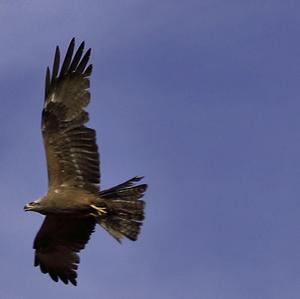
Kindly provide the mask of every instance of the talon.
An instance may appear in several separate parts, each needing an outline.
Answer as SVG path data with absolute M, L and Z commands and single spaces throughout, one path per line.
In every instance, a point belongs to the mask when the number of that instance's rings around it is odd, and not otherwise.
M 92 208 L 96 210 L 97 214 L 91 213 L 91 215 L 96 216 L 102 216 L 102 215 L 107 213 L 106 208 L 103 207 L 103 208 L 95 206 L 96 205 L 90 205 Z

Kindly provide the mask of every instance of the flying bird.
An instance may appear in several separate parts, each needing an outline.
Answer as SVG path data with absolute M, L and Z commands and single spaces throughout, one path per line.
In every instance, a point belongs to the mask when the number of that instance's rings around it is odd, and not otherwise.
M 136 241 L 144 218 L 144 202 L 142 198 L 147 188 L 147 184 L 137 184 L 143 177 L 135 177 L 109 189 L 101 191 L 99 186 L 100 182 L 99 157 L 95 130 L 86 126 L 89 116 L 85 109 L 90 102 L 89 81 L 92 70 L 92 64 L 89 64 L 91 49 L 84 51 L 85 44 L 83 41 L 74 55 L 75 41 L 74 37 L 70 43 L 61 67 L 60 66 L 60 51 L 58 45 L 56 48 L 52 71 L 47 66 L 45 82 L 45 94 L 41 126 L 46 156 L 48 172 L 48 192 L 37 200 L 26 204 L 23 210 L 37 212 L 46 216 L 40 229 L 35 238 L 33 246 L 35 250 L 34 265 L 39 266 L 41 271 L 48 274 L 56 282 L 60 280 L 66 284 L 71 283 L 77 286 L 77 271 L 79 263 L 79 253 L 85 246 L 94 230 L 97 223 L 101 226 L 118 241 L 123 237 Z

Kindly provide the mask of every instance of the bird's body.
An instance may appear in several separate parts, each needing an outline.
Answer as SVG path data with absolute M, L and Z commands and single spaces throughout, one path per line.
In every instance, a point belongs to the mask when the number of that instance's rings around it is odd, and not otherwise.
M 99 157 L 95 131 L 85 125 L 88 121 L 88 114 L 84 109 L 90 101 L 89 84 L 89 77 L 92 72 L 92 65 L 88 65 L 91 50 L 89 49 L 83 56 L 84 46 L 83 41 L 73 57 L 75 43 L 74 38 L 70 44 L 63 63 L 60 69 L 60 52 L 57 46 L 55 55 L 52 72 L 47 67 L 45 90 L 45 100 L 42 115 L 42 131 L 47 161 L 49 185 L 47 194 L 39 199 L 26 205 L 24 210 L 38 212 L 47 215 L 34 241 L 35 257 L 35 266 L 40 266 L 41 271 L 50 275 L 52 279 L 56 281 L 61 280 L 65 283 L 77 284 L 77 270 L 79 262 L 78 252 L 84 248 L 95 228 L 97 222 L 118 241 L 124 236 L 131 240 L 136 240 L 144 217 L 144 201 L 141 200 L 148 185 L 134 185 L 143 178 L 135 177 L 123 183 L 106 190 L 100 190 L 100 180 Z
M 78 214 L 84 216 L 84 212 L 88 213 L 93 210 L 89 207 L 96 204 L 105 207 L 104 200 L 103 200 L 95 194 L 94 194 L 83 189 L 71 187 L 61 187 L 57 188 L 45 195 L 37 202 L 41 204 L 42 208 L 39 212 L 45 215 L 50 214 L 58 214 L 56 213 L 65 214 Z

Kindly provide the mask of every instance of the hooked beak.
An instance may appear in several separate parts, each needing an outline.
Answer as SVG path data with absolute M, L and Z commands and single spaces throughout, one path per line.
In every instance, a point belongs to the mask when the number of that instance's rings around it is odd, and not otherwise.
M 26 204 L 24 207 L 24 211 L 29 211 L 33 209 L 33 206 L 29 204 Z

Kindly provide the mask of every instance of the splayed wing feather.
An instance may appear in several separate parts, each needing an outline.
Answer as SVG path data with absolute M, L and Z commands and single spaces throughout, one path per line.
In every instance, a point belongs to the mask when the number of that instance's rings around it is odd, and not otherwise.
M 74 50 L 75 43 L 75 39 L 73 38 L 70 43 L 66 53 L 64 61 L 61 68 L 60 77 L 61 77 L 68 71 L 73 54 Z
M 73 71 L 77 68 L 78 64 L 79 63 L 82 56 L 83 50 L 84 50 L 85 42 L 83 41 L 79 47 L 74 57 L 71 65 L 69 69 L 69 71 Z
M 49 91 L 50 85 L 50 70 L 48 66 L 46 70 L 45 83 L 45 99 Z
M 90 49 L 83 56 L 84 43 L 82 43 L 76 52 L 72 60 L 75 42 L 73 38 L 67 51 L 59 76 L 60 52 L 58 46 L 55 53 L 51 82 L 50 81 L 50 74 L 47 70 L 46 78 L 45 103 L 42 115 L 42 129 L 47 159 L 49 183 L 49 188 L 54 188 L 61 185 L 67 185 L 79 187 L 96 185 L 100 183 L 99 156 L 95 131 L 85 126 L 85 124 L 88 120 L 88 114 L 84 109 L 88 104 L 90 100 L 90 94 L 88 90 L 90 85 L 89 80 L 92 69 L 92 64 L 86 68 L 90 55 Z
M 91 53 L 91 49 L 88 49 L 88 50 L 82 59 L 78 66 L 76 70 L 77 72 L 84 73 L 84 70 L 89 60 Z
M 54 84 L 57 77 L 58 72 L 59 68 L 60 60 L 60 51 L 58 45 L 56 48 L 54 59 L 52 71 L 52 75 L 51 82 L 52 86 Z

